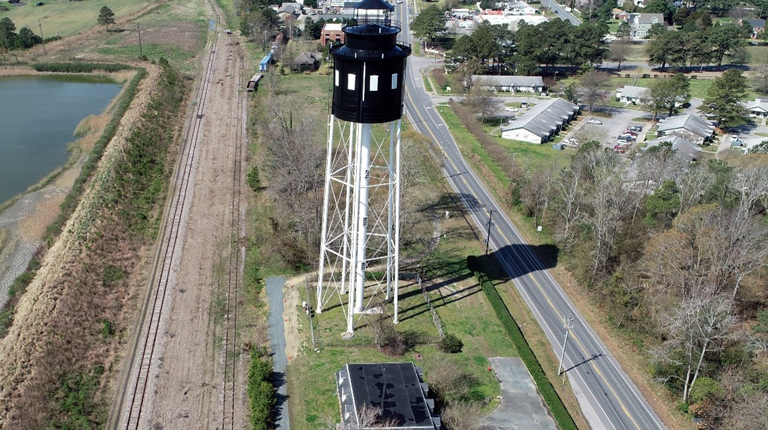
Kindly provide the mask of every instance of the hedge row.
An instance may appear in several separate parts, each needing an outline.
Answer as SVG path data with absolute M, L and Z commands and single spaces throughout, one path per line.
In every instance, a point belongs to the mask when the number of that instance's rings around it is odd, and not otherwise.
M 69 217 L 74 212 L 85 189 L 85 184 L 94 172 L 101 158 L 108 143 L 114 136 L 120 121 L 130 105 L 135 95 L 139 83 L 146 75 L 146 71 L 140 68 L 128 85 L 123 95 L 117 105 L 110 121 L 105 128 L 101 136 L 94 146 L 87 160 L 82 167 L 79 175 L 60 207 L 60 212 L 56 219 L 47 229 L 45 238 L 49 246 L 58 235 Z
M 486 274 L 479 272 L 474 272 L 483 290 L 507 333 L 511 339 L 537 386 L 539 391 L 546 402 L 560 429 L 565 430 L 577 430 L 577 426 L 557 393 L 545 374 L 538 360 L 531 349 L 523 334 L 510 313 L 503 300 Z
M 250 403 L 250 421 L 252 430 L 265 430 L 269 429 L 272 422 L 273 414 L 273 410 L 276 403 L 276 398 L 275 389 L 272 382 L 272 371 L 273 373 L 272 361 L 268 357 L 265 351 L 252 347 L 250 351 L 251 362 L 248 374 L 247 387 L 247 392 Z
M 43 72 L 70 73 L 91 73 L 96 70 L 101 70 L 109 72 L 115 72 L 130 69 L 133 67 L 129 65 L 116 63 L 82 63 L 77 62 L 73 63 L 37 63 L 32 66 L 36 71 Z

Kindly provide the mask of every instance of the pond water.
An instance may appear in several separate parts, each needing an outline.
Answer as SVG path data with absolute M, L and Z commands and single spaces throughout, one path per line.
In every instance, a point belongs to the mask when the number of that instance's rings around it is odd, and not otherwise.
M 0 78 L 0 203 L 23 192 L 56 169 L 65 164 L 69 156 L 67 144 L 76 140 L 73 134 L 80 121 L 92 114 L 102 113 L 120 90 L 122 86 L 104 78 L 63 76 L 15 76 Z

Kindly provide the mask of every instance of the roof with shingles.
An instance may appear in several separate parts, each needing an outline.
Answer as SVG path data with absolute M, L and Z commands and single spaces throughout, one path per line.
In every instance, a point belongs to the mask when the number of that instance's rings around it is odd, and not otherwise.
M 577 105 L 560 98 L 556 98 L 539 103 L 507 126 L 502 128 L 502 132 L 517 129 L 523 129 L 540 137 L 546 137 L 572 115 L 580 109 Z
M 684 129 L 701 137 L 708 138 L 714 134 L 714 127 L 710 122 L 692 114 L 686 114 L 677 116 L 669 117 L 660 122 L 658 126 L 658 131 L 663 132 L 680 129 Z
M 626 97 L 637 98 L 637 99 L 650 97 L 650 89 L 646 87 L 643 87 L 626 85 L 624 87 L 617 90 L 620 95 Z
M 472 75 L 471 79 L 474 84 L 481 83 L 486 85 L 501 86 L 510 86 L 527 87 L 544 86 L 543 79 L 541 76 L 512 76 L 490 75 Z

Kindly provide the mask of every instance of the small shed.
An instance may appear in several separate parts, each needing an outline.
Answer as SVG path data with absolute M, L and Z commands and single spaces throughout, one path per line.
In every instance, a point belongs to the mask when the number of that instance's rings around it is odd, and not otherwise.
M 291 62 L 290 67 L 292 71 L 297 72 L 310 71 L 314 71 L 318 69 L 320 62 L 317 57 L 315 53 L 305 51 L 300 54 Z

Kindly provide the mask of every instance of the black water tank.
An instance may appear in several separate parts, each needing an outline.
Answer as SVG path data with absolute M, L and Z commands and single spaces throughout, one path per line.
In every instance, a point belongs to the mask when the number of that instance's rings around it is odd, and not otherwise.
M 346 121 L 360 123 L 381 123 L 396 120 L 402 116 L 406 59 L 411 54 L 411 47 L 396 43 L 397 34 L 401 31 L 399 26 L 390 22 L 389 15 L 393 6 L 381 0 L 366 0 L 357 5 L 355 12 L 355 20 L 358 25 L 344 27 L 345 44 L 330 49 L 334 60 L 334 87 L 332 112 L 335 117 Z

